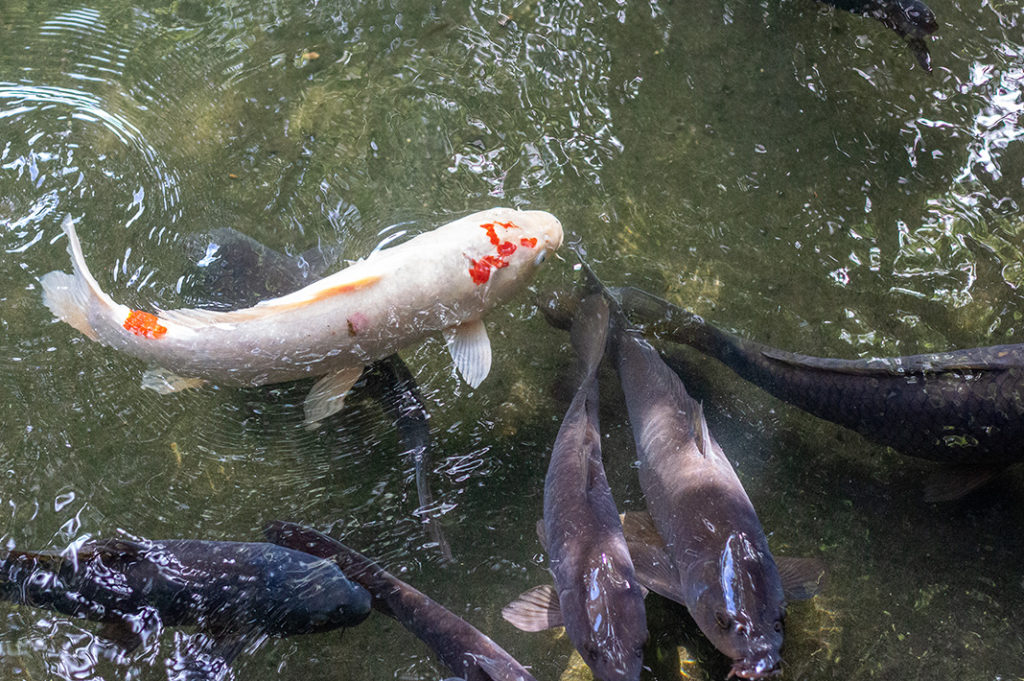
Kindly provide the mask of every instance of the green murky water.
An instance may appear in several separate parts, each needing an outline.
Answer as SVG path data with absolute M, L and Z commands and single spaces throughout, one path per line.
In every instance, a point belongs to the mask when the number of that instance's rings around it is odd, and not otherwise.
M 942 27 L 932 44 L 934 75 L 923 74 L 898 39 L 881 25 L 802 0 L 709 0 L 705 2 L 251 2 L 243 0 L 79 4 L 6 0 L 0 6 L 0 504 L 5 544 L 43 549 L 118 530 L 155 538 L 256 539 L 265 522 L 283 517 L 330 529 L 479 626 L 545 679 L 558 678 L 570 658 L 567 640 L 519 633 L 500 619 L 500 606 L 546 577 L 535 533 L 547 455 L 565 406 L 564 377 L 572 360 L 564 335 L 546 326 L 528 293 L 488 318 L 496 359 L 490 378 L 475 392 L 456 380 L 440 339 L 405 352 L 433 413 L 435 494 L 457 563 L 444 566 L 416 517 L 412 462 L 400 454 L 390 425 L 372 401 L 354 396 L 341 421 L 315 432 L 300 427 L 304 383 L 264 390 L 204 389 L 163 398 L 138 387 L 144 365 L 88 341 L 51 317 L 40 301 L 39 275 L 69 266 L 59 219 L 73 214 L 100 285 L 122 303 L 170 307 L 197 302 L 183 246 L 188 236 L 229 225 L 281 251 L 299 252 L 321 243 L 358 258 L 390 234 L 428 229 L 454 215 L 499 204 L 550 210 L 609 283 L 646 287 L 747 336 L 791 350 L 848 358 L 1023 341 L 1024 147 L 1018 115 L 1024 107 L 1024 9 L 1014 2 L 932 2 Z M 734 461 L 778 554 L 818 556 L 832 568 L 826 595 L 791 608 L 785 653 L 787 679 L 1016 679 L 1024 677 L 1022 477 L 1017 471 L 965 501 L 936 507 L 920 500 L 927 464 L 895 455 L 777 402 L 693 354 L 692 392 L 704 399 L 713 431 Z M 239 679 L 436 679 L 449 675 L 395 622 L 377 616 L 347 633 L 268 641 L 236 664 Z M 2 606 L 0 676 L 23 679 L 160 679 L 174 635 L 121 660 L 94 659 L 89 644 L 96 627 L 42 612 Z M 649 679 L 723 678 L 728 667 L 700 638 L 680 607 L 650 602 Z M 612 373 L 603 388 L 606 465 L 621 508 L 640 507 L 631 437 Z M 535 293 L 572 279 L 568 263 L 554 260 L 533 284 Z

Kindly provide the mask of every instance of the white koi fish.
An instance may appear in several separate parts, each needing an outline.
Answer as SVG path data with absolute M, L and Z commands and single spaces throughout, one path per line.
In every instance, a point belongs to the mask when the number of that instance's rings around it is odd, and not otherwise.
M 187 309 L 139 311 L 117 303 L 103 291 L 88 270 L 71 217 L 65 217 L 62 226 L 68 238 L 74 274 L 53 270 L 42 277 L 43 301 L 53 314 L 93 340 L 133 355 L 162 368 L 145 374 L 142 385 L 166 394 L 206 382 L 235 386 L 258 386 L 309 377 L 321 377 L 305 400 L 305 419 L 311 424 L 341 409 L 344 396 L 357 380 L 364 366 L 434 332 L 442 332 L 457 369 L 472 388 L 478 386 L 490 371 L 491 349 L 481 317 L 491 308 L 508 300 L 526 281 L 547 253 L 559 248 L 563 237 L 561 223 L 548 212 L 496 208 L 469 215 L 392 247 L 378 251 L 340 271 L 295 292 L 234 311 Z

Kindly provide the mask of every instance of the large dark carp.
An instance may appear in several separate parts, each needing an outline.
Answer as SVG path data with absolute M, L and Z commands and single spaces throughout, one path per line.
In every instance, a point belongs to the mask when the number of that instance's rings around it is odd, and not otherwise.
M 421 592 L 390 574 L 368 558 L 321 532 L 291 522 L 275 521 L 265 531 L 266 536 L 274 543 L 335 561 L 348 577 L 364 587 L 371 594 L 373 607 L 397 620 L 429 646 L 452 672 L 466 681 L 535 681 L 534 677 L 507 652 L 474 627 Z
M 699 627 L 717 648 L 733 660 L 731 675 L 754 680 L 778 673 L 786 602 L 782 582 L 755 511 L 731 465 L 709 431 L 700 405 L 687 394 L 682 382 L 638 332 L 625 328 L 626 321 L 618 314 L 613 319 L 610 343 L 617 366 L 639 456 L 639 477 L 650 514 L 673 565 L 682 600 Z
M 877 20 L 904 38 L 919 64 L 926 72 L 932 72 L 931 61 L 925 38 L 936 31 L 939 26 L 933 11 L 921 0 L 821 0 L 827 4 Z
M 266 634 L 282 636 L 319 632 L 359 624 L 370 612 L 370 597 L 366 590 L 348 580 L 335 563 L 272 544 L 191 540 L 132 541 L 117 539 L 89 543 L 62 553 L 10 551 L 0 569 L 0 597 L 20 605 L 44 608 L 108 625 L 104 633 L 132 648 L 157 624 L 165 626 L 195 626 L 210 635 L 215 654 L 229 662 L 253 637 Z
M 503 617 L 522 630 L 537 631 L 564 624 L 568 637 L 600 681 L 636 681 L 639 677 L 647 632 L 643 589 L 638 582 L 602 462 L 598 412 L 598 369 L 605 349 L 608 325 L 608 306 L 602 294 L 594 294 L 579 303 L 572 326 L 572 343 L 578 354 L 579 386 L 556 437 L 545 482 L 544 495 L 543 532 L 555 588 L 540 586 L 526 593 L 502 610 Z
M 812 357 L 783 351 L 721 331 L 699 317 L 638 289 L 625 288 L 614 291 L 630 318 L 663 339 L 686 344 L 721 361 L 745 379 L 781 399 L 822 418 L 853 429 L 874 442 L 890 446 L 904 454 L 946 463 L 997 466 L 1022 460 L 1024 450 L 1024 345 L 1004 345 L 901 357 L 849 360 Z

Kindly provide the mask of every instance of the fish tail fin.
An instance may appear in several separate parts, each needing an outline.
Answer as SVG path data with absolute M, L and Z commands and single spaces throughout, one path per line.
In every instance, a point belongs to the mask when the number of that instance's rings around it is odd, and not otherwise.
M 102 291 L 87 267 L 72 219 L 68 214 L 63 221 L 61 226 L 68 238 L 68 250 L 72 260 L 73 274 L 60 271 L 53 271 L 41 276 L 40 281 L 43 288 L 43 302 L 57 318 L 67 323 L 94 341 L 99 339 L 90 319 L 89 310 L 98 305 L 112 310 L 118 307 L 112 299 Z

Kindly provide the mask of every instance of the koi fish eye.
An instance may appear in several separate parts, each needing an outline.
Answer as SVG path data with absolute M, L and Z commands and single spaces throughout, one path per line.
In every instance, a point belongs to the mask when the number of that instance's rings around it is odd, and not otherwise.
M 782 620 L 776 620 L 774 624 L 774 630 L 779 633 L 783 632 L 783 625 L 781 621 Z
M 546 258 L 546 252 L 542 250 L 537 255 L 534 261 L 534 266 L 538 266 L 544 262 Z

